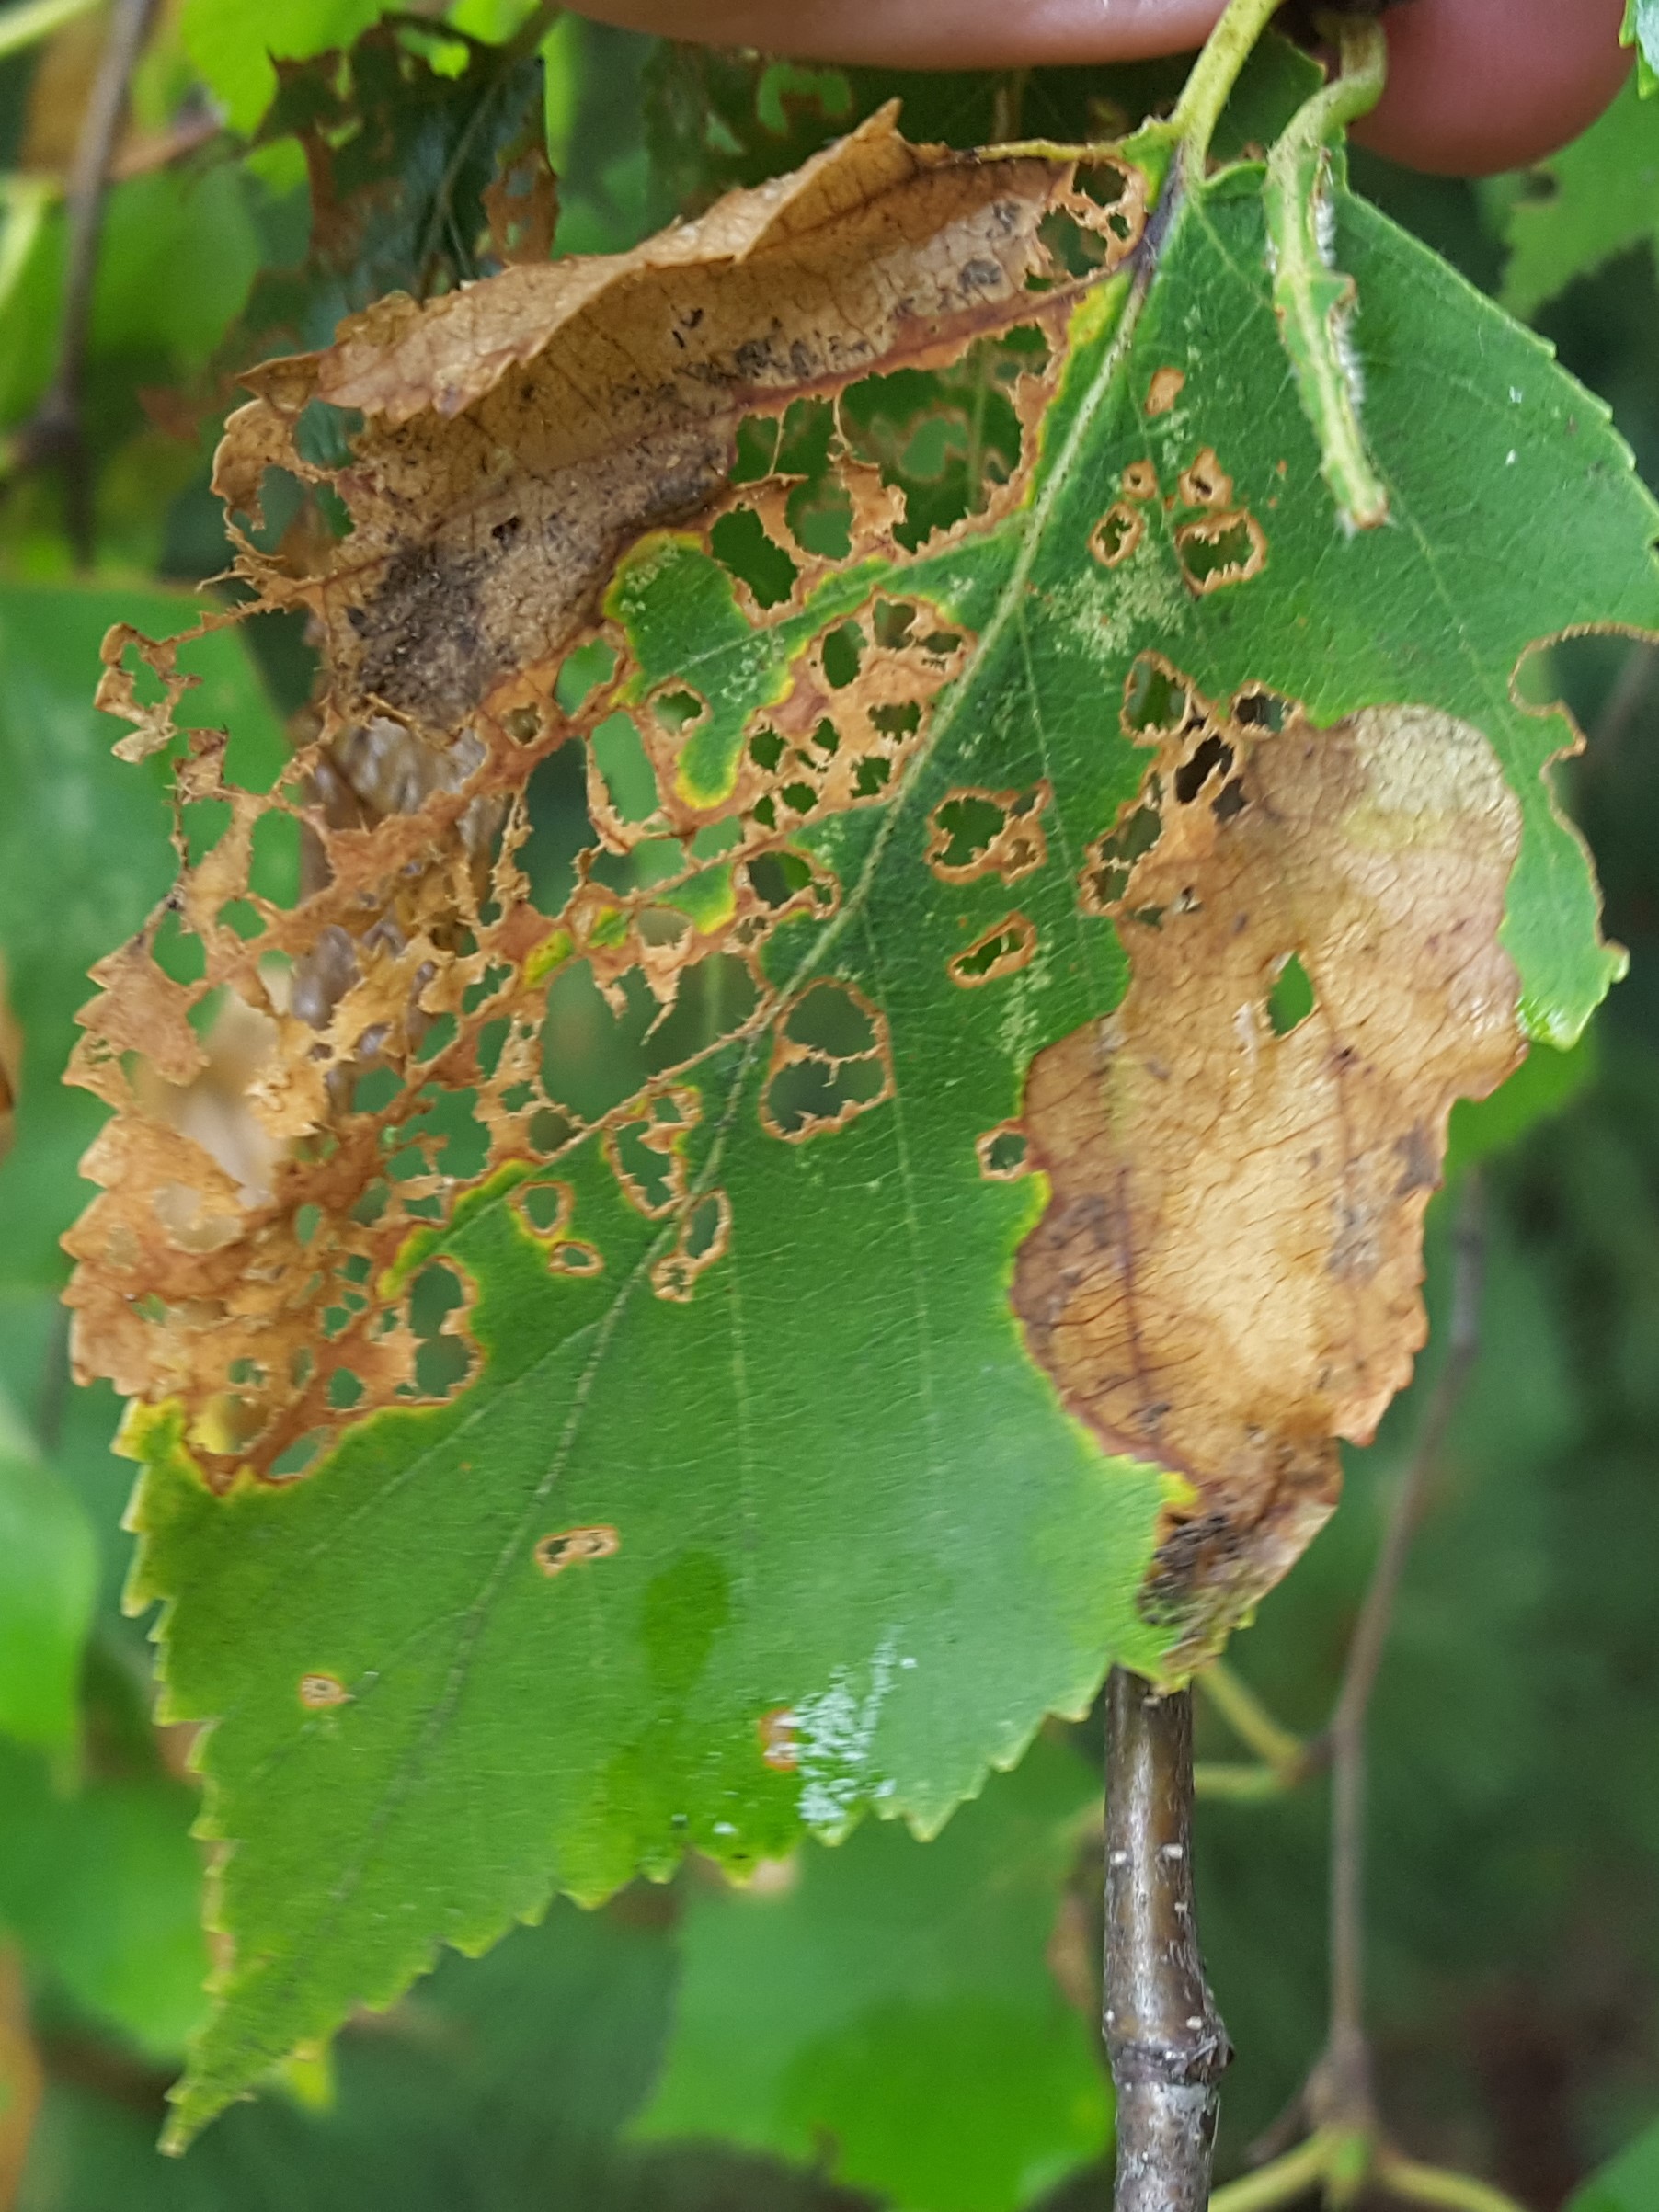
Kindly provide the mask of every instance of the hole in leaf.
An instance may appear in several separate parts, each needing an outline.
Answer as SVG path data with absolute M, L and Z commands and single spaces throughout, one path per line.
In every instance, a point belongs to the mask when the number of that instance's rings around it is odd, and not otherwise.
M 1023 430 L 1011 393 L 1022 373 L 1041 373 L 1048 362 L 1047 343 L 1035 326 L 1021 325 L 1001 337 L 977 340 L 956 362 L 935 371 L 904 370 L 866 377 L 841 395 L 840 416 L 850 448 L 860 459 L 878 466 L 884 484 L 903 493 L 906 510 L 894 536 L 911 552 L 936 530 L 948 530 L 971 514 L 984 512 L 995 489 L 1012 480 L 1023 462 Z
M 955 874 L 970 870 L 983 859 L 1008 819 L 1007 809 L 984 793 L 969 792 L 944 801 L 933 813 L 934 838 L 929 857 L 938 870 Z
M 860 672 L 864 641 L 857 623 L 848 621 L 828 633 L 822 643 L 821 656 L 826 679 L 832 689 L 843 689 L 854 681 Z
M 407 1307 L 409 1326 L 415 1337 L 413 1394 L 425 1398 L 447 1398 L 464 1384 L 475 1363 L 475 1351 L 461 1328 L 462 1317 L 469 1301 L 465 1286 L 453 1261 L 434 1261 L 420 1269 L 410 1286 Z
M 775 417 L 747 417 L 738 425 L 736 440 L 736 456 L 729 481 L 735 485 L 760 481 L 772 473 L 776 465 L 782 426 Z
M 954 792 L 935 807 L 930 818 L 926 860 L 932 872 L 945 882 L 965 883 L 993 874 L 1008 884 L 1045 864 L 1048 851 L 1040 816 L 1052 792 L 1045 781 L 1024 794 L 969 789 Z
M 772 1133 L 792 1141 L 842 1125 L 886 1096 L 886 1073 L 874 1058 L 858 1058 L 837 1063 L 807 1055 L 781 1069 L 767 1088 L 765 1110 Z
M 680 735 L 692 724 L 707 714 L 707 702 L 688 688 L 678 687 L 657 694 L 651 702 L 657 719 L 671 735 Z M 655 804 L 656 790 L 654 770 L 652 776 L 652 799 Z
M 1037 935 L 1034 925 L 1024 915 L 1012 914 L 948 962 L 948 973 L 955 983 L 965 988 L 984 985 L 1023 969 L 1029 963 L 1036 950 Z
M 710 531 L 710 545 L 717 559 L 749 589 L 761 609 L 769 610 L 789 599 L 799 573 L 797 565 L 767 531 L 758 513 L 749 507 L 738 507 L 718 519 Z
M 746 863 L 744 873 L 758 900 L 773 911 L 783 908 L 814 882 L 811 865 L 804 857 L 787 849 L 759 854 Z
M 986 1133 L 977 1140 L 976 1148 L 981 1173 L 988 1180 L 1013 1180 L 1024 1175 L 1027 1169 L 1029 1146 L 1025 1131 L 1018 1123 L 1006 1123 Z
M 828 479 L 797 486 L 790 495 L 784 510 L 789 527 L 802 551 L 830 562 L 846 561 L 852 549 L 852 502 L 850 494 L 837 482 Z
M 555 916 L 563 910 L 576 886 L 575 856 L 594 845 L 597 836 L 588 811 L 584 748 L 578 742 L 566 742 L 534 767 L 526 795 L 531 832 L 516 856 L 530 883 L 532 898 L 543 913 Z
M 612 646 L 601 639 L 595 639 L 573 649 L 562 661 L 554 692 L 558 705 L 568 715 L 584 706 L 594 691 L 615 676 L 619 656 Z
M 724 1189 L 707 1192 L 691 1203 L 682 1217 L 675 1249 L 654 1264 L 651 1273 L 654 1294 L 670 1302 L 684 1303 L 691 1299 L 698 1278 L 723 1255 L 729 1245 L 731 1213 L 729 1200 Z
M 265 926 L 257 909 L 245 898 L 227 901 L 220 909 L 217 918 L 220 925 L 231 929 L 246 942 L 261 935 Z
M 813 984 L 794 1004 L 784 1019 L 781 1031 L 789 1043 L 825 1056 L 838 1058 L 867 1055 L 876 1050 L 878 1032 L 876 1020 L 868 1005 L 852 987 L 833 981 Z
M 167 910 L 152 941 L 152 953 L 156 966 L 174 982 L 190 986 L 203 981 L 206 974 L 206 951 L 200 940 L 189 929 L 177 910 Z M 200 1032 L 206 1014 L 200 1005 L 190 1009 L 192 1023 Z
M 348 1413 L 360 1403 L 364 1394 L 364 1386 L 360 1378 L 348 1369 L 340 1368 L 335 1370 L 329 1380 L 328 1401 L 331 1409 Z
M 1126 679 L 1122 720 L 1126 734 L 1173 735 L 1186 725 L 1193 700 L 1185 682 L 1156 655 L 1143 654 L 1134 662 Z
M 1270 1027 L 1276 1037 L 1287 1036 L 1310 1017 L 1317 1004 L 1317 994 L 1299 956 L 1293 952 L 1284 958 L 1267 996 L 1266 1008 Z
M 1145 508 L 1126 500 L 1118 500 L 1107 510 L 1091 536 L 1090 551 L 1106 567 L 1114 567 L 1128 558 L 1138 544 L 1145 530 Z
M 532 1113 L 526 1133 L 527 1140 L 532 1150 L 543 1155 L 552 1154 L 567 1143 L 576 1131 L 568 1116 L 555 1109 L 543 1106 Z
M 648 1217 L 658 1217 L 671 1210 L 681 1195 L 685 1180 L 684 1139 L 700 1116 L 697 1094 L 687 1087 L 651 1097 L 641 1114 L 613 1126 L 607 1134 L 604 1149 L 627 1201 Z
M 1038 225 L 1038 234 L 1048 254 L 1053 272 L 1049 278 L 1033 277 L 1026 280 L 1031 291 L 1049 290 L 1057 276 L 1062 279 L 1084 279 L 1097 273 L 1111 257 L 1115 241 L 1110 242 L 1100 232 L 1066 209 L 1057 207 L 1045 215 Z
M 853 986 L 826 979 L 813 985 L 787 1008 L 774 1026 L 772 1060 L 761 1104 L 761 1119 L 768 1133 L 795 1143 L 840 1127 L 884 1100 L 891 1090 L 891 1075 L 885 1020 Z
M 632 717 L 620 712 L 608 715 L 594 730 L 589 742 L 615 814 L 624 822 L 643 822 L 658 811 L 657 774 Z
M 1253 578 L 1265 564 L 1267 551 L 1265 535 L 1253 515 L 1241 509 L 1183 526 L 1175 534 L 1176 549 L 1185 576 L 1196 590 L 1205 593 Z
M 275 806 L 258 816 L 253 825 L 251 857 L 247 884 L 251 893 L 282 906 L 292 906 L 298 899 L 301 875 L 301 827 L 296 818 Z
M 1279 695 L 1262 689 L 1253 688 L 1239 692 L 1232 704 L 1232 718 L 1245 728 L 1258 728 L 1276 734 L 1283 730 L 1294 711 L 1292 703 Z
M 914 605 L 901 601 L 877 600 L 873 610 L 872 628 L 876 645 L 885 650 L 900 651 L 908 643 L 918 611 Z
M 873 727 L 881 735 L 890 739 L 898 740 L 914 735 L 921 726 L 922 709 L 920 701 L 911 700 L 883 702 L 870 709 L 868 718 Z
M 296 1440 L 270 1463 L 268 1473 L 271 1479 L 279 1481 L 295 1478 L 302 1475 L 315 1463 L 331 1441 L 330 1431 L 318 1428 L 310 1431 Z
M 1176 769 L 1173 780 L 1174 795 L 1178 803 L 1187 805 L 1196 798 L 1213 775 L 1225 776 L 1232 766 L 1233 749 L 1218 735 L 1211 734 L 1203 740 L 1189 758 Z
M 1115 906 L 1126 894 L 1135 862 L 1156 844 L 1161 829 L 1161 818 L 1154 807 L 1140 805 L 1087 849 L 1081 879 L 1081 903 L 1085 911 L 1100 913 Z

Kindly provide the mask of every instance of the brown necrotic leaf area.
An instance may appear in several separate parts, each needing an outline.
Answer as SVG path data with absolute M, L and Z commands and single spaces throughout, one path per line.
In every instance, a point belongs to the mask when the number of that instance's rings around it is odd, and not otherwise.
M 1018 1258 L 1014 1295 L 1032 1349 L 1107 1447 L 1184 1477 L 1187 1494 L 1170 1511 L 1147 1602 L 1184 1632 L 1188 1659 L 1278 1580 L 1333 1509 L 1340 1477 L 1336 1439 L 1367 1442 L 1426 1335 L 1420 1289 L 1423 1213 L 1441 1171 L 1451 1103 L 1491 1091 L 1520 1060 L 1516 976 L 1498 937 L 1521 822 L 1486 738 L 1442 714 L 1410 707 L 1368 711 L 1325 731 L 1290 713 L 1280 729 L 1212 712 L 1177 671 L 1153 665 L 1131 677 L 1124 723 L 1153 753 L 1141 791 L 1084 864 L 1081 902 L 1118 920 L 1130 960 L 1130 985 L 1117 1012 L 1041 1053 L 1029 1072 L 1024 1126 L 1053 1198 Z
M 477 1374 L 473 1284 L 457 1260 L 410 1261 L 410 1239 L 506 1165 L 530 1168 L 511 1203 L 555 1275 L 602 1274 L 608 1262 L 556 1163 L 596 1132 L 624 1201 L 658 1228 L 649 1287 L 670 1306 L 695 1297 L 733 1233 L 726 1192 L 692 1187 L 682 1146 L 709 1112 L 698 1065 L 725 1037 L 772 1038 L 761 1127 L 783 1142 L 818 1142 L 887 1100 L 892 1080 L 885 1018 L 837 983 L 779 1002 L 761 952 L 785 918 L 833 914 L 842 889 L 824 863 L 790 844 L 806 822 L 889 801 L 973 642 L 889 587 L 808 637 L 737 742 L 728 782 L 684 770 L 716 711 L 692 671 L 646 682 L 607 592 L 624 557 L 689 543 L 723 566 L 737 611 L 756 634 L 793 620 L 826 576 L 872 554 L 889 564 L 1020 499 L 1077 291 L 1133 250 L 1146 219 L 1140 177 L 1126 166 L 1109 209 L 1058 157 L 978 157 L 907 145 L 886 113 L 805 165 L 621 257 L 530 262 L 426 303 L 392 296 L 344 324 L 331 348 L 257 369 L 215 463 L 251 610 L 302 610 L 322 652 L 322 680 L 289 771 L 267 792 L 237 788 L 219 734 L 176 738 L 172 713 L 188 684 L 171 648 L 112 632 L 99 701 L 132 724 L 128 758 L 178 744 L 178 884 L 143 933 L 102 963 L 73 1074 L 116 1110 L 86 1162 L 101 1192 L 72 1234 L 76 1365 L 139 1398 L 182 1402 L 191 1447 L 211 1482 L 302 1477 L 341 1428 L 382 1408 L 440 1401 Z M 935 866 L 1017 879 L 1042 860 L 1045 792 L 978 794 L 996 817 L 945 824 Z M 259 851 L 272 834 L 300 842 L 303 894 L 291 908 L 259 895 Z M 582 1074 L 601 1031 L 635 1056 L 625 1098 L 593 1096 Z M 941 462 L 925 482 L 905 472 L 918 407 L 944 424 Z M 274 478 L 303 514 L 274 543 L 260 505 Z M 561 847 L 547 823 L 576 816 L 581 831 Z M 984 436 L 958 437 L 970 400 Z

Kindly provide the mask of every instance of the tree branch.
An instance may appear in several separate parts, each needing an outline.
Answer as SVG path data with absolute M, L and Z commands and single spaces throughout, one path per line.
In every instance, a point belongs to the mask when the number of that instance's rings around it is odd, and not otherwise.
M 1220 2076 L 1232 2054 L 1204 1975 L 1195 1927 L 1191 1860 L 1192 1716 L 1190 1692 L 1161 1693 L 1138 1676 L 1116 1668 L 1107 1682 L 1104 2036 L 1117 2096 L 1116 2212 L 1203 2212 L 1207 2204 Z
M 35 413 L 14 439 L 10 462 L 15 474 L 47 466 L 61 469 L 64 482 L 66 530 L 77 566 L 90 566 L 95 549 L 91 471 L 84 428 L 85 366 L 106 187 L 131 83 L 154 11 L 155 0 L 114 0 L 110 26 L 80 132 L 67 195 L 69 237 L 57 366 L 51 383 Z

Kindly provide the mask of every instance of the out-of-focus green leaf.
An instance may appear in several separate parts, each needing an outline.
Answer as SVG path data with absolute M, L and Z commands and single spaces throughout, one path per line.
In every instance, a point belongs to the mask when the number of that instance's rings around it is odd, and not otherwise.
M 651 40 L 569 13 L 561 16 L 543 45 L 548 153 L 559 179 L 558 253 L 593 253 L 626 250 L 650 228 L 650 165 L 645 129 L 646 89 L 657 45 Z
M 104 2206 L 136 2212 L 537 2212 L 552 2205 L 580 2212 L 621 2212 L 632 2195 L 614 2153 L 614 2134 L 649 2088 L 666 2028 L 674 1969 L 665 1915 L 589 1914 L 561 1904 L 543 1926 L 518 1931 L 486 1961 L 448 1960 L 416 1998 L 343 2031 L 318 2072 L 309 2106 L 291 2092 L 239 2107 L 182 2165 L 156 2151 L 161 2081 L 152 2083 L 150 2111 L 62 2087 L 51 2092 L 34 2148 L 18 2212 L 89 2212 Z
M 83 2012 L 120 2031 L 136 2048 L 160 2060 L 175 2057 L 200 2016 L 208 1955 L 200 1923 L 201 1855 L 189 1835 L 194 1793 L 158 1773 L 86 1781 L 76 1792 L 56 1785 L 42 1759 L 0 1744 L 0 1923 L 19 1941 L 32 1973 L 49 1978 Z
M 158 759 L 135 770 L 111 757 L 121 725 L 93 708 L 103 634 L 113 621 L 132 617 L 177 629 L 197 611 L 185 596 L 122 587 L 0 587 L 0 958 L 5 963 L 7 998 L 24 1042 L 15 1146 L 0 1165 L 0 1283 L 51 1285 L 63 1278 L 57 1240 L 84 1198 L 75 1165 L 102 1116 L 93 1100 L 61 1085 L 91 963 L 138 926 L 165 892 L 171 873 L 165 764 Z M 245 645 L 237 634 L 221 631 L 190 647 L 190 666 L 202 678 L 184 707 L 190 726 L 233 726 L 240 757 L 256 784 L 268 785 L 288 751 Z
M 97 1572 L 97 1546 L 87 1514 L 60 1474 L 34 1453 L 27 1435 L 0 1397 L 0 1733 L 29 1746 L 58 1748 L 73 1744 L 78 1727 L 77 1694 L 82 1651 L 92 1612 Z
M 1452 1110 L 1445 1174 L 1449 1182 L 1463 1169 L 1490 1155 L 1511 1147 L 1536 1123 L 1563 1111 L 1595 1078 L 1598 1064 L 1595 1029 L 1591 1028 L 1565 1053 L 1535 1047 L 1513 1076 L 1484 1100 L 1459 1100 Z
M 814 2164 L 910 2212 L 1011 2212 L 1105 2147 L 1111 2102 L 1089 2024 L 1064 2001 L 1044 1958 L 1098 1780 L 1071 1750 L 1041 1738 L 1013 1776 L 997 1778 L 926 1848 L 892 1827 L 867 1824 L 831 1852 L 810 1847 L 747 1890 L 693 1887 L 682 1923 L 683 1976 L 664 2076 L 635 2132 L 651 2138 L 713 2137 Z
M 1150 114 L 1172 108 L 1189 70 L 1191 55 L 1138 63 L 1042 68 L 1020 73 L 1016 106 L 1009 78 L 984 72 L 919 71 L 803 64 L 743 51 L 664 43 L 648 66 L 646 116 L 657 212 L 694 212 L 724 190 L 758 182 L 798 164 L 894 98 L 899 101 L 902 127 L 912 141 L 968 147 L 1030 136 L 1065 143 L 1120 138 Z M 1246 63 L 1216 136 L 1215 152 L 1225 160 L 1266 144 L 1322 80 L 1318 65 L 1290 43 L 1269 34 Z
M 333 49 L 278 63 L 276 97 L 264 113 L 257 138 L 262 153 L 297 140 L 305 152 L 312 200 L 309 246 L 301 263 L 267 271 L 231 344 L 239 365 L 276 351 L 326 344 L 343 317 L 389 291 L 438 293 L 494 268 L 484 196 L 509 154 L 539 130 L 541 64 L 533 51 L 444 36 L 440 27 L 372 21 L 379 10 L 368 7 L 363 29 L 342 59 Z
M 272 59 L 303 60 L 349 44 L 383 13 L 383 0 L 185 0 L 181 29 L 186 49 L 234 129 L 251 136 L 276 94 L 278 78 Z
M 1655 2125 L 1589 2180 L 1573 2197 L 1564 2212 L 1659 2212 L 1659 2124 Z
M 1659 110 L 1643 102 L 1633 75 L 1609 108 L 1585 133 L 1540 165 L 1529 188 L 1510 201 L 1502 223 L 1510 250 L 1500 297 L 1513 314 L 1529 318 L 1579 278 L 1594 273 L 1618 254 L 1637 244 L 1659 245 Z
M 143 420 L 132 393 L 134 384 L 163 385 L 181 381 L 208 362 L 246 301 L 261 257 L 245 180 L 231 165 L 220 164 L 199 172 L 172 166 L 120 182 L 108 196 L 103 243 L 95 283 L 87 369 L 95 434 L 128 430 Z M 65 221 L 61 208 L 48 215 L 29 246 L 0 328 L 0 420 L 16 422 L 41 397 L 55 359 L 65 245 Z

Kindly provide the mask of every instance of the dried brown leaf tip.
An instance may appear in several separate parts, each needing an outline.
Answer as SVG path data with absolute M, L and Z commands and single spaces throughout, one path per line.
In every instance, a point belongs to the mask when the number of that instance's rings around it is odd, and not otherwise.
M 1012 510 L 1029 485 L 1039 418 L 1079 290 L 1133 250 L 1146 222 L 1144 181 L 1132 165 L 910 147 L 884 113 L 806 165 L 622 256 L 545 263 L 534 252 L 552 203 L 533 158 L 491 209 L 523 264 L 424 303 L 393 296 L 348 321 L 326 350 L 263 364 L 215 462 L 252 609 L 303 612 L 324 667 L 305 740 L 272 790 L 238 788 L 221 735 L 191 734 L 177 771 L 179 882 L 144 931 L 101 965 L 74 1074 L 116 1110 L 86 1163 L 102 1191 L 73 1234 L 77 1366 L 143 1399 L 181 1401 L 190 1448 L 212 1483 L 302 1475 L 343 1427 L 382 1408 L 438 1403 L 478 1373 L 475 1282 L 436 1242 L 465 1196 L 499 1177 L 515 1223 L 559 1278 L 608 1277 L 603 1207 L 577 1200 L 562 1157 L 585 1146 L 657 1237 L 644 1280 L 669 1306 L 699 1296 L 734 1237 L 730 1198 L 687 1174 L 688 1148 L 715 1118 L 699 1071 L 722 1043 L 744 1035 L 771 1054 L 761 1128 L 793 1145 L 840 1130 L 891 1096 L 891 1048 L 882 1011 L 833 977 L 784 994 L 762 957 L 776 930 L 837 912 L 844 888 L 802 827 L 889 802 L 974 642 L 921 599 L 856 579 Z M 945 881 L 1019 880 L 1044 863 L 1047 790 L 964 792 L 936 813 L 928 862 Z M 176 743 L 171 711 L 189 682 L 176 651 L 118 630 L 108 642 L 102 703 L 132 724 L 132 755 Z M 987 981 L 1030 957 L 1030 925 L 1012 910 L 1000 938 L 966 948 L 959 982 Z M 258 895 L 260 851 L 274 837 L 302 849 L 302 896 L 291 909 Z M 260 503 L 274 483 L 303 519 L 273 537 Z M 617 1077 L 604 1097 L 583 1084 L 597 1036 Z M 772 670 L 739 709 L 721 668 Z
M 1168 665 L 1148 658 L 1130 676 L 1124 719 L 1152 754 L 1141 792 L 1089 853 L 1079 889 L 1083 906 L 1116 918 L 1130 957 L 1130 984 L 1118 1011 L 1041 1053 L 1030 1070 L 1023 1127 L 1054 1196 L 1019 1257 L 1014 1296 L 1033 1350 L 1108 1447 L 1184 1477 L 1191 1493 L 1170 1511 L 1148 1602 L 1188 1632 L 1187 1656 L 1240 1618 L 1280 1578 L 1332 1509 L 1339 1481 L 1336 1439 L 1367 1442 L 1426 1335 L 1420 1289 L 1422 1214 L 1440 1174 L 1452 1101 L 1490 1092 L 1521 1059 L 1516 974 L 1498 935 L 1520 831 L 1518 807 L 1480 732 L 1423 708 L 1377 709 L 1318 731 L 1284 702 L 1253 692 L 1216 712 Z

